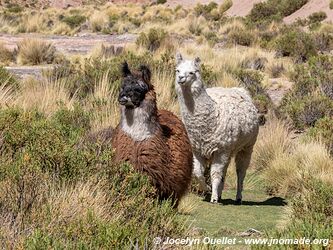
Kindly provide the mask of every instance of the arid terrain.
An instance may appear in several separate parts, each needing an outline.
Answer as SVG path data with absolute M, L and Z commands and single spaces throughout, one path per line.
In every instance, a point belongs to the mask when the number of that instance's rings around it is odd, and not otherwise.
M 333 1 L 315 0 L 250 0 L 192 1 L 188 0 L 148 1 L 132 0 L 95 1 L 83 0 L 42 1 L 1 0 L 0 17 L 0 249 L 166 249 L 160 244 L 170 238 L 237 238 L 237 244 L 212 246 L 218 249 L 264 249 L 265 245 L 245 245 L 245 239 L 299 238 L 320 239 L 325 241 L 311 245 L 289 244 L 287 249 L 332 248 L 333 168 Z M 166 109 L 181 117 L 178 99 L 175 89 L 176 52 L 181 52 L 185 58 L 199 57 L 201 61 L 200 74 L 206 87 L 242 87 L 249 93 L 258 111 L 261 123 L 250 166 L 245 179 L 242 205 L 236 205 L 235 198 L 237 184 L 235 164 L 232 159 L 229 167 L 220 204 L 210 204 L 210 192 L 201 192 L 194 177 L 187 195 L 175 210 L 170 200 L 160 202 L 148 177 L 127 164 L 115 164 L 110 135 L 120 119 L 118 97 L 122 76 L 121 68 L 125 60 L 133 70 L 143 65 L 150 67 L 159 109 Z M 199 244 L 188 249 L 211 249 L 211 245 Z M 182 245 L 171 245 L 169 249 L 185 249 Z M 209 176 L 207 168 L 207 183 L 210 184 Z M 278 243 L 275 249 L 282 249 Z

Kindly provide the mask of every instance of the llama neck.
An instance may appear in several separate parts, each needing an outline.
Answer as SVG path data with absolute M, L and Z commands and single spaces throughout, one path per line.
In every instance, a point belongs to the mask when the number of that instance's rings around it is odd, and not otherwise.
M 201 80 L 199 79 L 190 85 L 192 86 L 181 86 L 178 84 L 176 84 L 176 88 L 180 101 L 180 105 L 182 113 L 184 112 L 189 113 L 193 115 L 196 114 L 200 114 L 207 115 L 212 114 L 215 110 L 215 103 L 213 99 L 209 96 Z
M 157 117 L 157 113 L 156 102 L 152 102 L 151 100 L 145 100 L 141 102 L 139 107 L 132 109 L 128 109 L 121 105 L 121 120 L 120 124 L 123 131 L 135 141 L 143 141 L 153 136 L 159 128 Z

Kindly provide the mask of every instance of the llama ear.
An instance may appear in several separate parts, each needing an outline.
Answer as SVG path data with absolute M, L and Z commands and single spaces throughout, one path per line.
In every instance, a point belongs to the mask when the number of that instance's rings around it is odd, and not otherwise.
M 196 67 L 200 67 L 201 59 L 198 57 L 197 56 L 194 60 L 194 64 Z
M 141 65 L 139 70 L 140 70 L 142 78 L 147 84 L 150 84 L 151 78 L 151 72 L 149 68 L 145 65 Z
M 176 55 L 176 61 L 177 65 L 181 63 L 183 60 L 183 55 L 182 57 L 181 53 L 177 52 Z
M 123 77 L 125 77 L 132 74 L 130 70 L 127 62 L 125 61 L 122 65 L 122 73 Z

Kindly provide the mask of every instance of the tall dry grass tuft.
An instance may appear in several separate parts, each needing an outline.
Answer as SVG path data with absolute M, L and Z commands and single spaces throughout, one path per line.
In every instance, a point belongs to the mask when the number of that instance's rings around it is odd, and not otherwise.
M 278 157 L 286 153 L 290 152 L 293 148 L 293 143 L 291 139 L 291 130 L 289 125 L 285 122 L 274 117 L 269 117 L 267 124 L 263 127 L 261 127 L 258 139 L 255 145 L 252 160 L 252 165 L 258 172 L 265 170 L 270 167 L 273 160 Z
M 38 81 L 34 79 L 30 78 L 25 81 L 22 85 L 14 101 L 14 105 L 18 106 L 26 110 L 36 109 L 48 115 L 52 114 L 58 110 L 61 105 L 69 109 L 73 109 L 75 102 L 75 95 L 71 97 L 67 88 L 67 80 L 63 78 L 59 79 L 54 79 L 50 78 L 39 80 Z
M 46 64 L 50 64 L 54 62 L 57 58 L 57 52 L 55 47 L 50 43 L 46 41 L 36 39 L 32 39 L 28 38 L 23 40 L 18 43 L 18 50 L 17 61 L 19 64 L 26 65 L 36 65 L 46 63 Z
M 100 11 L 96 11 L 90 16 L 89 20 L 90 26 L 93 32 L 99 32 L 108 27 L 109 21 L 109 16 L 104 13 L 105 12 Z
M 102 77 L 95 82 L 94 92 L 89 96 L 85 104 L 85 109 L 89 110 L 92 115 L 92 119 L 91 124 L 93 131 L 98 131 L 102 129 L 110 126 L 114 127 L 118 124 L 120 117 L 117 99 L 118 95 L 118 91 L 117 84 L 113 84 L 108 81 L 110 72 L 108 70 Z
M 14 52 L 7 48 L 4 43 L 0 41 L 0 65 L 3 64 L 7 64 L 12 62 L 13 60 L 14 62 Z
M 153 81 L 155 88 L 155 89 L 157 96 L 158 108 L 161 109 L 166 109 L 174 113 L 179 115 L 179 108 L 174 87 L 174 75 L 161 67 L 159 68 L 152 69 L 153 75 Z
M 294 150 L 289 153 L 285 152 L 274 159 L 271 163 L 270 167 L 265 170 L 263 174 L 263 177 L 266 181 L 269 192 L 287 197 L 291 197 L 295 194 L 303 193 L 307 191 L 302 189 L 304 184 L 310 179 L 315 179 L 320 180 L 330 185 L 333 185 L 333 160 L 326 148 L 323 144 L 317 141 L 305 143 L 300 143 L 296 145 Z
M 4 107 L 9 106 L 12 104 L 14 97 L 14 87 L 9 85 L 5 82 L 0 85 L 0 107 Z

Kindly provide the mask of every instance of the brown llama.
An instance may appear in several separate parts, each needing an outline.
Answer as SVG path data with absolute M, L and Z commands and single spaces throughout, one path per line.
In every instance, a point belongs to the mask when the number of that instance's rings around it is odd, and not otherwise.
M 185 127 L 179 118 L 169 111 L 157 109 L 156 96 L 153 85 L 151 83 L 151 73 L 148 67 L 142 65 L 139 70 L 132 73 L 125 61 L 122 68 L 123 78 L 118 100 L 120 105 L 121 117 L 120 123 L 113 132 L 112 141 L 112 145 L 115 152 L 114 159 L 116 163 L 125 162 L 129 162 L 139 171 L 146 174 L 156 188 L 160 199 L 164 199 L 171 198 L 177 208 L 179 201 L 186 192 L 190 184 L 193 166 L 193 157 L 190 142 Z

